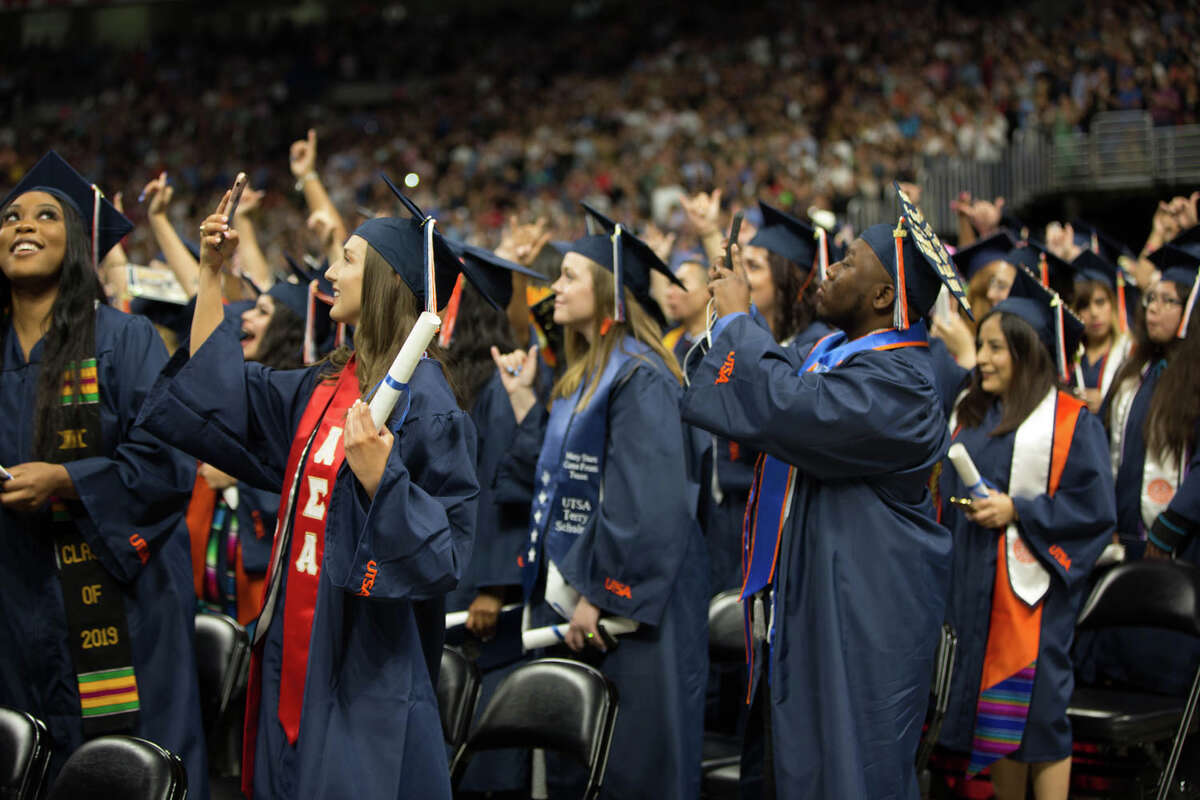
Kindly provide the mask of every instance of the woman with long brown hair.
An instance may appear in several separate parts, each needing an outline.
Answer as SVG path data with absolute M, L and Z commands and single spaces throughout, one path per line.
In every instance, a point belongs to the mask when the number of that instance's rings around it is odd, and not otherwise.
M 436 307 L 435 296 L 449 297 L 458 263 L 428 219 L 375 218 L 364 223 L 346 240 L 341 257 L 326 273 L 334 288 L 333 321 L 355 325 L 355 352 L 342 348 L 320 363 L 300 370 L 274 370 L 243 359 L 236 325 L 222 318 L 220 272 L 238 242 L 226 216 L 229 194 L 202 225 L 201 274 L 189 351 L 176 353 L 143 411 L 143 424 L 196 457 L 253 486 L 283 491 L 263 610 L 256 627 L 248 698 L 242 789 L 260 798 L 320 797 L 355 792 L 365 797 L 450 797 L 450 788 L 432 677 L 440 656 L 445 593 L 460 578 L 475 525 L 475 434 L 434 357 L 421 359 L 386 426 L 377 430 L 362 399 L 383 379 L 423 306 Z
M 683 377 L 673 355 L 661 344 L 661 314 L 649 294 L 651 270 L 670 273 L 645 243 L 617 228 L 612 236 L 587 236 L 571 244 L 555 285 L 554 321 L 565 329 L 566 370 L 552 389 L 550 409 L 540 405 L 534 388 L 538 370 L 536 348 L 495 357 L 519 425 L 503 472 L 533 477 L 534 500 L 529 538 L 519 560 L 532 625 L 570 622 L 564 641 L 572 651 L 585 651 L 617 685 L 621 700 L 611 754 L 603 796 L 617 798 L 693 798 L 698 796 L 705 685 L 707 673 L 706 622 L 708 583 L 703 540 L 696 519 L 697 485 L 689 476 L 684 428 L 677 411 Z M 631 619 L 640 626 L 611 649 L 599 624 L 605 615 Z M 551 783 L 570 784 L 579 776 L 565 764 L 551 766 Z
M 1103 427 L 1078 399 L 1060 387 L 1069 369 L 1067 357 L 1082 334 L 1083 324 L 1061 308 L 1061 300 L 1020 269 L 1011 294 L 979 321 L 977 365 L 949 423 L 954 443 L 939 477 L 940 520 L 954 535 L 953 568 L 946 618 L 960 636 L 948 711 L 940 739 L 944 746 L 969 756 L 969 776 L 989 767 L 997 798 L 1023 798 L 1030 774 L 1037 799 L 1067 798 L 1072 740 L 1066 711 L 1073 684 L 1070 653 L 1075 619 L 1091 567 L 1104 547 L 1115 516 Z M 966 450 L 986 485 L 986 497 L 971 497 L 976 488 L 963 482 L 956 450 Z

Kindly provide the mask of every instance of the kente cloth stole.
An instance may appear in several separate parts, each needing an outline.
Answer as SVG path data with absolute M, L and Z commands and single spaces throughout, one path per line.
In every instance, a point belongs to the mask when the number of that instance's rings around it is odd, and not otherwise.
M 56 561 L 66 614 L 70 648 L 77 679 L 83 734 L 86 739 L 105 734 L 131 732 L 137 724 L 139 697 L 121 585 L 109 574 L 79 531 L 74 520 L 86 514 L 79 501 L 50 498 L 50 514 Z M 102 454 L 99 383 L 96 358 L 88 358 L 66 366 L 58 399 L 62 407 L 64 427 L 57 432 L 58 442 L 46 460 L 59 464 Z M 131 532 L 130 542 L 144 562 L 149 558 L 148 546 L 140 536 Z
M 557 399 L 551 411 L 536 469 L 534 502 L 531 507 L 530 531 L 525 548 L 518 558 L 525 598 L 527 603 L 538 579 L 542 552 L 554 563 L 561 563 L 580 536 L 591 526 L 599 508 L 603 490 L 602 481 L 607 433 L 607 421 L 610 396 L 629 359 L 648 353 L 650 348 L 630 336 L 613 349 L 603 371 L 596 378 L 595 389 L 585 409 L 576 412 L 576 407 L 587 388 L 586 380 L 569 396 Z
M 784 528 L 790 514 L 796 479 L 796 468 L 765 453 L 758 456 L 744 516 L 742 536 L 742 564 L 744 580 L 740 595 L 741 600 L 752 597 L 773 582 Z M 925 324 L 920 322 L 904 330 L 891 328 L 871 333 L 848 342 L 843 332 L 835 332 L 824 337 L 815 344 L 800 368 L 799 374 L 828 372 L 856 353 L 871 350 L 890 350 L 908 347 L 929 347 Z M 752 677 L 754 673 L 755 644 L 747 638 L 746 659 Z M 756 629 L 751 618 L 751 604 L 744 603 L 747 632 Z M 773 640 L 773 630 L 766 630 L 767 639 Z
M 1044 595 L 1049 590 L 1050 574 L 1020 537 L 1016 523 L 1010 523 L 997 542 L 997 559 L 991 611 L 968 775 L 973 775 L 1020 747 L 1027 720 L 1037 669 Z M 1044 493 L 1054 496 L 1064 471 L 1082 401 L 1052 388 L 1015 433 L 1008 495 L 1019 498 L 1032 498 Z

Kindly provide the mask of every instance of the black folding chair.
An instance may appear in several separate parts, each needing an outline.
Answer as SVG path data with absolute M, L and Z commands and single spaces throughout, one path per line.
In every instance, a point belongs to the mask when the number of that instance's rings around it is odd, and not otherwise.
M 708 616 L 709 655 L 711 664 L 742 664 L 745 660 L 745 635 L 744 608 L 739 600 L 740 590 L 727 590 L 715 596 L 710 601 Z M 702 796 L 711 800 L 740 797 L 740 785 L 741 738 L 705 730 L 701 765 L 702 781 Z
M 1143 560 L 1117 566 L 1101 576 L 1078 617 L 1077 630 L 1122 627 L 1158 628 L 1200 637 L 1200 568 L 1184 562 L 1160 560 Z M 1197 701 L 1200 696 L 1200 663 L 1196 671 L 1186 699 L 1089 687 L 1076 688 L 1067 711 L 1076 740 L 1109 745 L 1135 746 L 1146 750 L 1150 745 L 1172 739 L 1170 754 L 1163 766 L 1158 780 L 1157 799 L 1167 798 L 1187 734 L 1194 726 Z
M 572 756 L 588 768 L 589 776 L 584 798 L 590 800 L 598 796 L 603 782 L 618 706 L 617 689 L 601 671 L 580 662 L 555 658 L 542 658 L 519 666 L 501 682 L 477 723 L 455 755 L 451 769 L 452 783 L 458 786 L 473 755 L 478 751 L 516 748 L 553 750 Z
M 937 742 L 947 711 L 957 646 L 957 635 L 950 625 L 944 623 L 935 658 L 933 678 L 931 686 L 931 703 L 926 730 L 919 747 L 916 762 L 916 769 L 922 797 L 928 798 L 931 790 L 931 774 L 928 768 L 929 761 Z
M 186 772 L 178 756 L 150 741 L 129 736 L 103 736 L 85 743 L 70 756 L 53 785 L 48 800 L 111 800 L 116 797 L 125 800 L 183 800 L 187 795 Z
M 0 706 L 0 797 L 13 800 L 35 800 L 40 792 L 49 763 L 51 750 L 46 726 L 40 720 L 25 712 Z
M 450 747 L 457 748 L 465 741 L 481 692 L 481 676 L 477 665 L 471 661 L 456 647 L 444 644 L 441 659 L 438 684 L 436 689 L 444 739 Z
M 195 617 L 195 646 L 202 715 L 208 750 L 214 773 L 221 774 L 236 770 L 238 746 L 229 740 L 239 734 L 242 705 L 235 702 L 244 686 L 250 655 L 249 639 L 245 630 L 237 621 L 226 615 L 200 611 Z

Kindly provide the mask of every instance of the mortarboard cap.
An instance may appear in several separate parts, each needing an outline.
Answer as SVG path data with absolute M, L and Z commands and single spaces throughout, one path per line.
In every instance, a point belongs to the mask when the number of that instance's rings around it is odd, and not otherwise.
M 436 220 L 427 216 L 388 179 L 386 175 L 380 175 L 413 216 L 412 218 L 378 217 L 364 221 L 352 234 L 363 238 L 392 267 L 427 310 L 437 311 L 436 306 L 449 300 L 459 272 L 459 261 L 440 232 L 436 230 Z
M 34 165 L 0 203 L 0 209 L 6 208 L 21 195 L 31 191 L 45 191 L 72 207 L 80 216 L 86 233 L 90 239 L 94 266 L 133 228 L 133 224 L 106 199 L 95 185 L 89 182 L 52 149 Z
M 877 224 L 864 231 L 861 238 L 874 252 L 895 283 L 894 326 L 900 329 L 909 328 L 908 307 L 909 302 L 924 316 L 928 314 L 944 284 L 968 315 L 973 319 L 961 277 L 955 268 L 946 249 L 918 208 L 912 204 L 899 185 L 894 184 L 900 203 L 901 217 L 897 225 Z
M 604 214 L 592 205 L 582 200 L 580 203 L 585 212 L 585 221 L 587 225 L 587 230 L 589 235 L 604 233 L 605 234 L 611 234 L 616 226 L 616 222 Z
M 1178 338 L 1184 338 L 1197 302 L 1197 296 L 1200 291 L 1200 226 L 1196 226 L 1185 231 L 1170 242 L 1152 253 L 1149 258 L 1161 271 L 1161 280 L 1172 281 L 1182 292 L 1187 292 L 1181 321 L 1177 334 Z
M 1127 281 L 1124 269 L 1090 249 L 1084 249 L 1069 265 L 1075 282 L 1094 281 L 1101 283 L 1114 292 L 1117 300 L 1118 322 L 1121 331 L 1125 332 L 1130 328 L 1140 296 L 1138 289 Z
M 281 303 L 303 320 L 307 319 L 309 306 L 309 284 L 300 282 L 293 278 L 276 280 L 266 293 L 275 300 Z
M 1044 243 L 1029 239 L 1009 253 L 1008 258 L 1009 262 L 1028 270 L 1044 284 L 1061 295 L 1070 296 L 1073 292 L 1074 277 L 1069 264 L 1048 250 Z
M 1126 259 L 1133 259 L 1134 254 L 1131 248 L 1088 222 L 1077 218 L 1071 223 L 1075 236 L 1075 244 L 1100 256 L 1110 263 L 1125 266 Z
M 762 247 L 805 268 L 809 268 L 816 264 L 820 240 L 817 228 L 811 224 L 760 201 L 761 219 L 756 235 L 746 244 Z M 840 260 L 843 254 L 840 248 L 827 240 L 827 261 L 834 262 Z
M 505 308 L 512 299 L 512 273 L 516 272 L 544 282 L 545 277 L 539 273 L 516 263 L 500 257 L 489 250 L 447 238 L 447 243 L 460 259 L 460 269 L 470 283 L 475 286 L 489 303 L 499 309 Z
M 996 261 L 1008 261 L 1008 255 L 1015 245 L 1015 239 L 1006 231 L 1002 230 L 957 251 L 952 258 L 958 270 L 968 281 L 984 267 Z
M 610 235 L 587 235 L 572 243 L 568 252 L 579 253 L 614 273 L 615 312 L 617 321 L 624 321 L 624 302 L 622 288 L 627 286 L 638 303 L 661 325 L 666 322 L 660 308 L 650 295 L 651 271 L 658 271 L 679 287 L 683 285 L 647 244 L 626 230 L 618 223 Z

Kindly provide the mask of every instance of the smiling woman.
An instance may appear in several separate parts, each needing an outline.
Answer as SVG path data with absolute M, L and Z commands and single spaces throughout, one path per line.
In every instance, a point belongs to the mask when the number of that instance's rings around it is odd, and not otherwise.
M 103 304 L 103 295 L 92 261 L 112 248 L 132 226 L 67 164 L 52 153 L 42 160 L 0 204 L 0 413 L 8 423 L 0 428 L 0 459 L 13 475 L 0 486 L 0 606 L 24 624 L 0 628 L 0 652 L 27 654 L 0 662 L 0 704 L 29 711 L 47 723 L 54 743 L 53 770 L 86 738 L 105 732 L 133 733 L 162 744 L 186 758 L 190 787 L 204 797 L 207 781 L 196 674 L 176 665 L 193 662 L 190 584 L 183 511 L 193 479 L 190 462 L 132 424 L 143 397 L 167 356 L 147 319 L 125 315 Z M 95 682 L 98 673 L 107 675 L 103 690 Z

